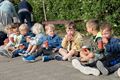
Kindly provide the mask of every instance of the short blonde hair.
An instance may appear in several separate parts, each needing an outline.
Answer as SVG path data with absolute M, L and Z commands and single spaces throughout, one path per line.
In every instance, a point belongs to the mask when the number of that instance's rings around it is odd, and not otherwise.
M 45 24 L 45 28 L 46 32 L 48 29 L 52 29 L 55 30 L 55 26 L 52 24 L 47 24 L 46 26 Z
M 19 30 L 29 30 L 29 28 L 27 24 L 21 24 L 19 28 Z
M 99 27 L 99 21 L 96 19 L 91 19 L 87 21 L 86 26 L 86 27 L 93 28 L 95 30 L 99 31 L 100 30 Z
M 32 28 L 33 29 L 31 29 L 34 34 L 44 33 L 44 29 L 42 24 L 39 23 L 35 23 Z

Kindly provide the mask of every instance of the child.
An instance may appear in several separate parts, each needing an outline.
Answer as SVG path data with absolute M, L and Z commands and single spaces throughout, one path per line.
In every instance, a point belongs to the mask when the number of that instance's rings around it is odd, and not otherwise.
M 7 38 L 4 42 L 5 44 L 1 47 L 5 47 L 1 49 L 4 49 L 5 52 L 5 50 L 8 51 L 10 53 L 12 53 L 12 51 L 14 51 L 19 45 L 22 38 L 22 34 L 21 36 L 18 29 L 18 25 L 16 24 L 9 24 L 11 25 L 7 25 L 5 29 L 6 33 L 7 31 L 8 39 Z M 13 54 L 11 54 L 11 55 L 12 55 Z
M 19 28 L 20 33 L 22 36 L 21 42 L 20 43 L 20 47 L 16 50 L 14 51 L 12 56 L 13 58 L 19 56 L 18 52 L 19 53 L 21 53 L 27 49 L 29 44 L 29 40 L 26 39 L 27 36 L 34 37 L 34 34 L 29 31 L 29 28 L 27 24 L 21 24 Z M 19 50 L 19 48 L 20 48 L 20 49 Z M 22 49 L 21 50 L 21 48 L 22 48 Z
M 102 49 L 102 44 L 101 46 L 102 40 L 101 36 L 102 38 L 102 36 L 100 32 L 99 31 L 99 21 L 95 19 L 92 19 L 88 20 L 86 24 L 87 32 L 92 34 L 93 36 L 90 40 L 89 42 L 88 40 L 89 44 L 87 48 L 87 45 L 85 51 L 83 48 L 85 48 L 84 46 L 81 51 L 80 54 L 80 61 L 77 59 L 73 59 L 72 62 L 73 67 L 77 69 L 81 72 L 88 75 L 89 74 L 95 75 L 96 76 L 100 75 L 100 71 L 98 69 L 94 68 L 96 66 L 96 62 L 94 65 L 94 61 L 99 60 L 97 59 L 101 58 L 101 56 L 103 57 L 101 53 Z M 84 60 L 86 63 L 87 64 L 83 64 Z M 101 44 L 100 45 L 100 46 L 97 45 Z M 96 54 L 99 53 L 101 54 Z
M 106 23 L 104 23 L 101 28 L 102 36 L 102 40 L 104 44 L 105 49 L 105 53 L 108 53 L 106 54 L 105 55 L 105 59 L 103 59 L 99 61 L 97 61 L 97 65 L 96 63 L 98 69 L 100 70 L 103 75 L 109 75 L 107 74 L 112 73 L 117 70 L 120 66 L 120 39 L 114 38 L 110 35 L 112 35 L 112 29 L 110 24 Z
M 82 45 L 83 39 L 80 33 L 76 31 L 75 24 L 71 22 L 72 23 L 69 23 L 65 25 L 67 34 L 65 36 L 63 40 L 61 46 L 62 44 L 62 48 L 60 48 L 59 52 L 62 56 L 63 57 L 56 56 L 55 58 L 58 60 L 68 60 L 69 58 L 69 60 L 74 56 L 78 56 L 80 51 L 80 49 Z
M 84 46 L 82 48 L 84 49 L 81 50 L 80 54 L 80 58 L 82 62 L 87 62 L 85 63 L 89 62 L 88 63 L 94 62 L 93 61 L 103 57 L 102 53 L 103 49 L 102 38 L 101 39 L 102 36 L 100 32 L 99 31 L 99 21 L 95 19 L 93 19 L 89 20 L 86 24 L 87 32 L 93 35 L 93 36 L 90 40 L 90 44 L 89 42 L 88 46 Z M 85 47 L 87 48 L 85 50 L 84 47 Z
M 13 29 L 13 40 L 11 41 L 14 48 L 18 48 L 22 39 L 22 36 L 19 31 L 19 25 L 18 24 L 14 24 L 15 27 Z
M 45 40 L 43 38 L 43 44 L 41 46 L 40 50 L 35 54 L 31 55 L 27 57 L 24 57 L 23 60 L 28 62 L 32 62 L 36 60 L 36 58 L 42 54 L 43 54 L 42 60 L 43 62 L 53 59 L 56 53 L 61 47 L 61 38 L 56 34 L 55 33 L 55 26 L 53 24 L 49 24 L 45 26 L 46 28 L 46 30 L 47 36 Z
M 38 23 L 35 23 L 33 27 L 32 26 L 32 31 L 35 35 L 36 33 L 36 36 L 31 38 L 30 39 L 30 43 L 27 50 L 24 52 L 22 53 L 25 53 L 24 56 L 30 55 L 38 49 L 39 45 L 43 44 L 42 43 L 42 41 L 38 40 L 44 37 L 45 36 L 44 33 L 44 29 L 42 25 Z M 22 55 L 24 54 L 20 54 L 18 55 Z M 28 37 L 28 39 L 29 39 L 29 38 Z
M 14 40 L 13 36 L 14 36 L 13 28 L 15 28 L 14 24 L 10 24 L 6 26 L 5 29 L 6 34 L 7 32 L 8 40 L 9 40 L 7 46 L 6 44 L 6 48 L 10 46 L 12 46 L 13 42 L 14 44 L 13 38 Z

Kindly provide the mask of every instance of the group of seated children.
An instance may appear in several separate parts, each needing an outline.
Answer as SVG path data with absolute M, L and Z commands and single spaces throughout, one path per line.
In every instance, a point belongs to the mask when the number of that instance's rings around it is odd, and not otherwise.
M 81 33 L 79 33 L 76 29 L 75 23 L 71 22 L 66 24 L 65 26 L 66 34 L 64 38 L 63 39 L 56 34 L 55 31 L 55 26 L 52 24 L 46 24 L 44 28 L 43 25 L 39 23 L 35 23 L 31 29 L 30 31 L 27 24 L 20 24 L 22 25 L 16 24 L 12 24 L 8 25 L 5 27 L 5 31 L 7 34 L 8 38 L 4 40 L 4 45 L 0 46 L 0 54 L 9 57 L 14 58 L 20 56 L 22 56 L 23 61 L 28 62 L 35 62 L 39 56 L 42 56 L 42 61 L 45 62 L 50 60 L 67 61 L 65 60 L 72 61 L 72 63 L 73 67 L 77 69 L 81 72 L 88 75 L 91 74 L 97 76 L 101 73 L 104 75 L 107 75 L 116 71 L 117 71 L 117 73 L 120 77 L 120 39 L 112 37 L 112 29 L 110 24 L 106 23 L 104 23 L 101 25 L 98 20 L 94 19 L 90 19 L 92 20 L 87 21 L 86 26 L 87 32 L 93 35 L 86 43 Z
M 86 23 L 86 27 L 88 32 L 93 34 L 94 40 L 93 40 L 96 45 L 96 50 L 95 48 L 95 44 L 94 46 L 92 42 L 90 42 L 90 46 L 89 47 L 85 47 L 81 49 L 82 53 L 80 51 L 80 54 L 84 55 L 79 57 L 81 57 L 88 63 L 85 63 L 78 59 L 73 59 L 72 62 L 73 67 L 80 71 L 81 72 L 88 75 L 89 74 L 95 75 L 96 76 L 100 75 L 101 72 L 103 75 L 107 75 L 112 73 L 114 72 L 118 74 L 119 77 L 120 75 L 120 39 L 116 38 L 113 38 L 112 35 L 112 29 L 110 24 L 106 23 L 104 23 L 100 26 L 99 27 L 99 23 L 96 20 L 92 19 L 94 20 L 90 20 Z M 100 33 L 98 32 L 100 31 Z M 99 29 L 100 27 L 100 30 Z

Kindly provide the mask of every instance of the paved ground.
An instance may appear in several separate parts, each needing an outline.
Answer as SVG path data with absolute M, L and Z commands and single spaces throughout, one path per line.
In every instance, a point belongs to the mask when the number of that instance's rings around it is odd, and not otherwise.
M 102 76 L 102 75 L 97 77 L 95 76 L 89 75 L 85 75 L 81 73 L 77 70 L 72 67 L 71 63 L 66 61 L 67 62 L 62 62 L 54 61 L 44 62 L 40 61 L 33 63 L 27 63 L 22 61 L 21 58 L 12 59 L 12 60 L 1 57 L 0 58 L 0 80 L 120 80 L 120 78 L 114 76 L 113 74 L 109 76 Z

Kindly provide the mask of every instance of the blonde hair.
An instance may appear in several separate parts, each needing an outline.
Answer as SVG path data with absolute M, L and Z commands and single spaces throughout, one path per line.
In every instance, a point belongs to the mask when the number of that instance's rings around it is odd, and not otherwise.
M 42 24 L 38 23 L 35 23 L 31 30 L 33 30 L 31 31 L 35 34 L 44 33 L 44 29 Z
M 19 30 L 29 30 L 29 28 L 27 24 L 21 24 L 19 28 Z
M 45 29 L 46 31 L 50 29 L 51 29 L 55 30 L 55 26 L 52 24 L 47 24 L 46 26 L 45 24 Z
M 95 30 L 99 31 L 99 21 L 96 19 L 91 19 L 87 21 L 86 26 L 86 27 L 93 28 Z

